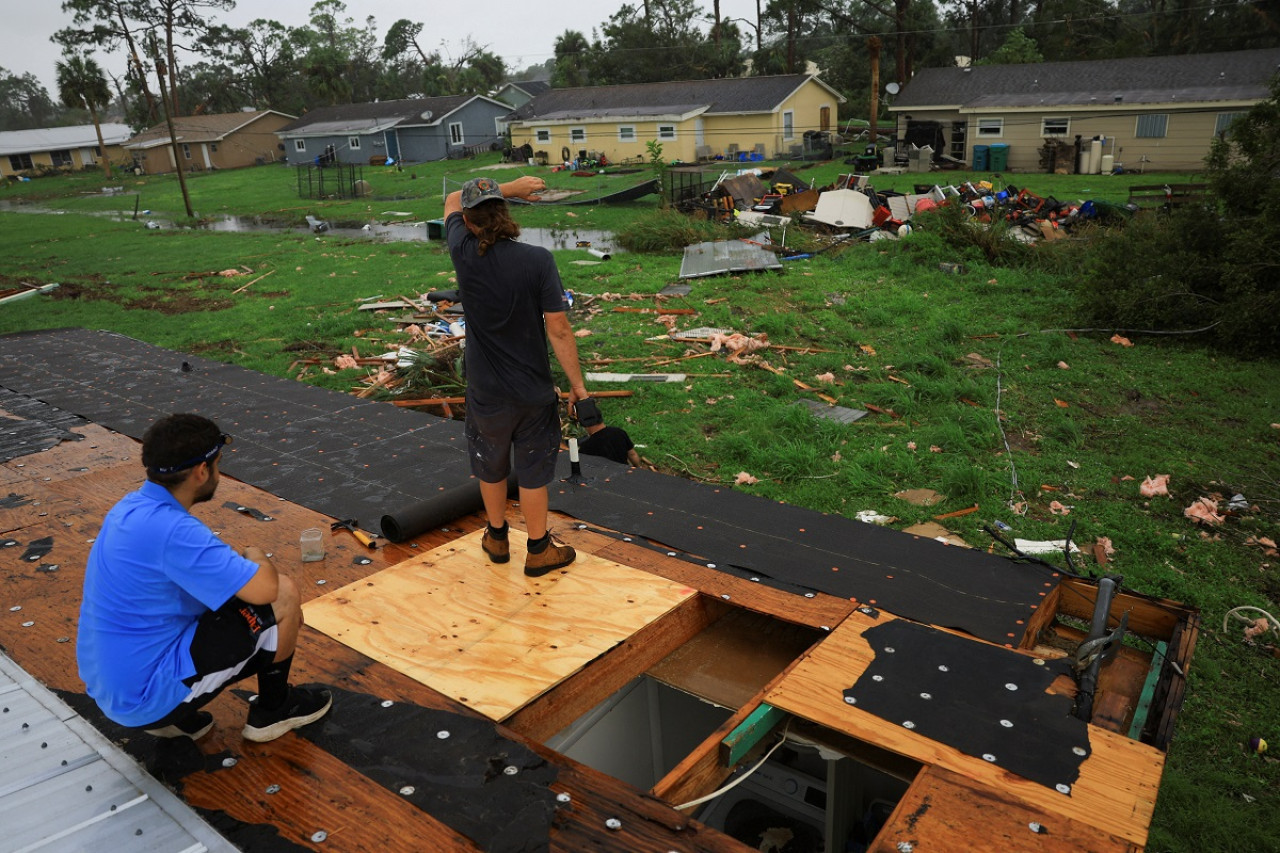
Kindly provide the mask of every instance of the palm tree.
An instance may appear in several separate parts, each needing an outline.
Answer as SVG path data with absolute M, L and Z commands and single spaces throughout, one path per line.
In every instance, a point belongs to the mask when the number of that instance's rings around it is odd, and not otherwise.
M 63 105 L 73 109 L 83 107 L 88 109 L 96 131 L 99 149 L 106 178 L 110 179 L 112 175 L 109 159 L 101 129 L 98 111 L 110 106 L 111 90 L 99 65 L 90 57 L 71 55 L 64 61 L 56 62 L 57 87 L 59 97 Z

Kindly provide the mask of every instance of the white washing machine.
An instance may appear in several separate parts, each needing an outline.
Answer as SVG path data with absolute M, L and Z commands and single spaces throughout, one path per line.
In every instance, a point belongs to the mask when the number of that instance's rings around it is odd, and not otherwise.
M 699 821 L 732 837 L 755 849 L 785 853 L 820 853 L 825 850 L 824 836 L 826 797 L 825 782 L 776 762 L 766 762 L 745 780 L 705 806 L 696 817 Z

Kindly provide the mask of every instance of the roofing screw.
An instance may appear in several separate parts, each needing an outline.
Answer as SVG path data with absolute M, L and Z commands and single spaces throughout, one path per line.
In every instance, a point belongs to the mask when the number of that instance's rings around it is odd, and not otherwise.
M 26 621 L 22 623 L 22 627 L 30 627 L 34 626 L 35 622 L 33 621 Z
M 628 543 L 633 541 L 634 540 L 630 537 L 623 537 L 623 541 Z
M 894 647 L 888 646 L 883 650 L 887 653 L 895 653 L 896 649 Z
M 442 731 L 437 732 L 437 738 L 442 740 L 447 739 L 451 734 L 447 731 L 442 730 Z
M 903 727 L 912 730 L 915 728 L 915 722 L 908 720 L 902 723 Z
M 986 753 L 982 756 L 985 761 L 992 763 L 996 763 L 996 756 L 990 753 Z
M 1039 834 L 1045 832 L 1044 828 L 1040 823 L 1036 822 L 1030 822 L 1027 827 L 1033 832 Z
M 380 703 L 381 707 L 386 708 L 392 707 L 394 703 L 392 700 L 384 700 Z
M 728 594 L 723 594 L 722 593 L 721 598 L 725 600 L 730 600 L 730 595 Z
M 327 838 L 327 832 L 322 830 L 318 830 L 311 836 L 311 840 L 317 843 L 324 842 Z
M 509 765 L 504 768 L 503 773 L 508 776 L 514 776 L 518 774 L 519 768 L 513 765 Z
M 570 794 L 566 793 L 559 793 L 556 798 L 557 802 L 564 804 L 571 802 L 571 798 Z
M 672 551 L 668 551 L 666 555 L 670 557 L 674 557 L 676 556 L 676 552 Z
M 10 608 L 10 612 L 16 612 L 21 611 L 22 608 L 21 605 L 15 605 Z
M 898 842 L 897 849 L 900 853 L 913 853 L 914 848 L 911 842 L 906 841 Z
M 716 568 L 716 564 L 714 563 L 708 563 L 705 565 L 709 568 L 714 569 Z
M 399 788 L 399 793 L 404 796 L 410 796 L 414 794 L 416 790 L 414 786 L 407 785 Z
M 753 577 L 749 579 L 753 582 L 760 582 L 760 581 L 759 577 Z
M 1040 666 L 1045 666 L 1045 660 L 1038 658 L 1033 659 L 1033 664 Z
M 237 759 L 233 757 L 229 757 L 222 760 L 222 767 L 229 768 L 235 766 L 237 763 Z
M 324 585 L 328 582 L 324 579 L 320 579 L 316 581 L 317 586 L 318 585 Z
M 1006 728 L 1012 728 L 1014 724 L 1010 721 L 1006 719 L 1000 720 L 1000 725 Z
M 1078 756 L 1084 757 L 1083 756 L 1087 755 L 1087 751 L 1083 747 L 1075 746 L 1072 751 Z
M 265 793 L 269 795 L 274 795 L 280 791 L 280 785 L 276 784 L 271 784 L 265 789 Z
M 877 682 L 881 682 L 884 680 L 882 675 L 877 674 L 872 676 L 872 680 Z
M 856 698 L 852 696 L 846 696 L 844 699 L 845 703 L 852 705 L 856 704 Z
M 606 827 L 611 830 L 619 830 L 622 825 L 621 821 L 615 818 L 608 818 L 605 823 Z
M 583 530 L 587 529 L 587 525 L 585 524 L 578 524 L 576 529 Z
M 949 668 L 947 665 L 943 664 L 938 666 L 938 670 L 942 672 L 949 672 Z
M 919 694 L 921 698 L 927 700 L 931 700 L 932 698 L 931 694 L 927 692 L 923 692 Z
M 1013 683 L 1006 683 L 1005 688 L 1010 691 L 1016 691 L 1019 687 Z
M 804 592 L 804 597 L 812 599 L 813 598 L 815 598 L 815 594 L 811 592 L 806 592 L 805 594 Z
M 1071 786 L 1064 784 L 1060 783 L 1055 786 L 1057 791 L 1063 794 L 1069 794 L 1071 790 Z

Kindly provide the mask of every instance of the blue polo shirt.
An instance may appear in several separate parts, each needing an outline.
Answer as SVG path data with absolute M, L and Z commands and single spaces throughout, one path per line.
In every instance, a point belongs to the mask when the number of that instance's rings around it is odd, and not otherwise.
M 124 726 L 143 726 L 161 719 L 185 700 L 190 688 L 182 682 L 196 673 L 189 652 L 197 621 L 204 611 L 221 607 L 253 577 L 258 567 L 221 540 L 201 521 L 190 513 L 163 487 L 148 480 L 138 491 L 128 494 L 109 511 L 90 552 L 86 568 L 77 642 L 79 674 L 105 716 Z

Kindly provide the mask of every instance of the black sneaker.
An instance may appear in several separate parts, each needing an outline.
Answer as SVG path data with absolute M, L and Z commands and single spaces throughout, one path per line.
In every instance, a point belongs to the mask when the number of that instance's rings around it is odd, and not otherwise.
M 160 728 L 144 730 L 148 734 L 160 738 L 189 738 L 193 740 L 198 740 L 210 732 L 214 724 L 213 715 L 206 711 L 197 711 L 177 722 Z
M 329 690 L 322 688 L 307 688 L 291 687 L 288 698 L 281 708 L 271 710 L 261 709 L 256 701 L 252 702 L 247 721 L 242 733 L 243 739 L 255 742 L 267 742 L 278 738 L 288 732 L 318 720 L 328 712 L 332 704 L 332 697 Z

